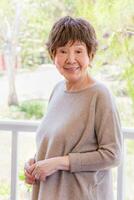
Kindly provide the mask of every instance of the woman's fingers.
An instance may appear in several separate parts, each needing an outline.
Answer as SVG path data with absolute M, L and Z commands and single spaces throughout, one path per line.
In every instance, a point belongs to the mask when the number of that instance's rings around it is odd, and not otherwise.
M 36 176 L 35 175 L 40 173 L 40 168 L 38 164 L 39 163 L 36 163 L 30 167 L 30 169 L 32 176 Z
M 31 160 L 30 158 L 28 162 L 30 166 L 34 164 L 35 163 L 35 159 L 33 158 L 31 158 Z
M 32 158 L 27 161 L 29 162 L 26 162 L 24 167 L 25 181 L 27 184 L 34 184 L 35 182 L 36 181 L 34 176 L 32 176 L 32 172 L 34 168 L 35 167 L 31 165 L 34 165 L 35 161 L 36 160 Z
M 35 168 L 36 164 L 32 164 L 34 165 L 29 166 L 27 169 L 30 174 L 33 174 L 33 172 Z
M 32 158 L 28 160 L 29 161 L 25 163 L 24 168 L 25 170 L 30 171 L 29 168 L 35 163 L 35 159 L 33 158 Z
M 32 180 L 26 177 L 25 180 L 25 182 L 28 184 L 32 184 L 30 185 L 35 184 L 35 180 Z
M 38 180 L 40 179 L 40 175 L 39 174 L 35 174 L 35 179 Z
M 34 184 L 35 182 L 35 177 L 34 177 L 30 175 L 26 172 L 25 173 L 25 182 L 29 184 Z
M 31 182 L 33 183 L 33 181 L 38 180 L 40 180 L 40 174 L 38 170 L 37 171 L 38 168 L 34 166 L 36 165 L 33 165 L 28 168 L 26 167 L 25 171 L 25 175 L 28 181 L 28 183 L 32 183 Z
M 46 178 L 45 169 L 43 165 L 43 161 L 42 163 L 40 162 L 41 163 L 38 162 L 34 164 L 34 167 L 32 164 L 31 170 L 33 170 L 31 175 L 35 177 L 36 180 L 39 180 L 44 181 Z
M 26 161 L 24 168 L 24 170 L 30 173 L 29 169 L 30 167 L 29 163 L 27 162 Z
M 25 170 L 25 176 L 29 178 L 30 179 L 35 179 L 35 177 L 30 174 Z

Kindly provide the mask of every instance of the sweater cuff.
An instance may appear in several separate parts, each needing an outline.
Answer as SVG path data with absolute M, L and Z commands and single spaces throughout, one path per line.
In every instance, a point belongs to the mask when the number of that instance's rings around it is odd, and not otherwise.
M 81 161 L 80 157 L 81 159 L 80 153 L 69 153 L 69 158 L 70 170 L 69 168 L 70 172 L 80 172 L 82 169 Z

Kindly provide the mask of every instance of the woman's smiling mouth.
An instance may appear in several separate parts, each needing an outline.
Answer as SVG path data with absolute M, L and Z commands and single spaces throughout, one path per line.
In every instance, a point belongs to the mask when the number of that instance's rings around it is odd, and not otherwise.
M 67 68 L 69 67 L 65 67 L 63 68 L 69 72 L 74 72 L 80 68 L 81 67 L 71 67 Z

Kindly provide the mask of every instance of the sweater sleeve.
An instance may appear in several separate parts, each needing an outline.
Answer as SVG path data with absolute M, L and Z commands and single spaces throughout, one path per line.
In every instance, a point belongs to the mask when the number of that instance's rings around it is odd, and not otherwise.
M 83 153 L 70 153 L 69 155 L 70 167 L 70 172 L 91 171 L 103 170 L 106 169 L 119 165 L 122 155 L 122 135 L 120 121 L 117 109 L 111 95 L 108 90 L 105 90 L 104 92 L 98 95 L 96 102 L 95 111 L 96 109 L 95 116 L 95 124 L 94 124 L 97 147 L 95 151 Z

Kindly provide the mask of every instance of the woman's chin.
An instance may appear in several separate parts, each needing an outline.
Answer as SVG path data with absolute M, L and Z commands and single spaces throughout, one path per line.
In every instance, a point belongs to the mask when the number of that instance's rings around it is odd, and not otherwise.
M 70 77 L 65 77 L 66 80 L 70 82 L 76 82 L 80 80 L 80 77 L 78 76 L 74 76 Z

